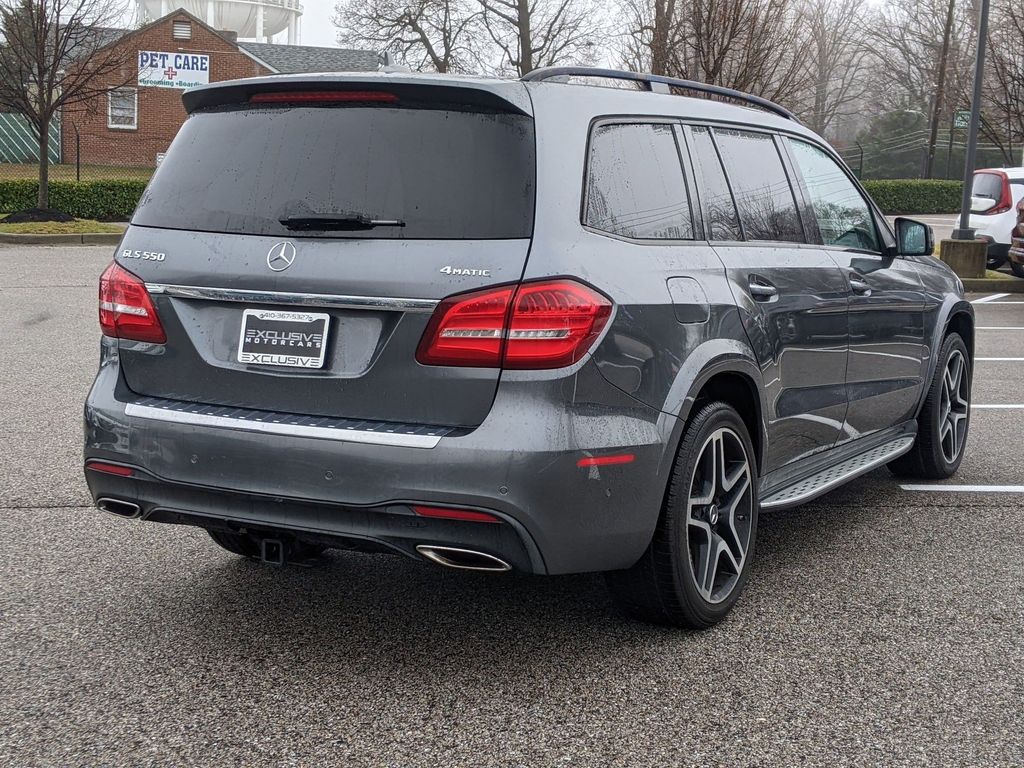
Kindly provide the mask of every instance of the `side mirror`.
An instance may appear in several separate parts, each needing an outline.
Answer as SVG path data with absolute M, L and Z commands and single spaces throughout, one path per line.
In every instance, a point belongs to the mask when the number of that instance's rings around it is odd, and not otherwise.
M 934 235 L 930 226 L 919 221 L 907 218 L 897 217 L 895 223 L 897 242 L 897 248 L 900 255 L 917 256 L 932 255 L 934 248 Z

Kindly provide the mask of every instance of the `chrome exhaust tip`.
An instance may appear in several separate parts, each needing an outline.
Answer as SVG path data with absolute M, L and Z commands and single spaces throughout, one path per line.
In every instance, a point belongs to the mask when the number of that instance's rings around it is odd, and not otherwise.
M 121 518 L 130 519 L 135 519 L 141 517 L 141 509 L 139 505 L 132 502 L 106 497 L 97 499 L 96 504 L 97 508 L 105 512 Z
M 466 570 L 496 572 L 506 572 L 512 569 L 510 564 L 495 556 L 481 552 L 467 549 L 443 546 L 421 544 L 416 546 L 417 552 L 425 558 L 431 561 L 446 567 Z

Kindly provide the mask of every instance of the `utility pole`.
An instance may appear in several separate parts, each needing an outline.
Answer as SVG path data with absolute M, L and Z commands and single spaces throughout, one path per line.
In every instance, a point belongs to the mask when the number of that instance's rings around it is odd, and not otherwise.
M 932 177 L 938 129 L 943 107 L 943 99 L 946 81 L 951 36 L 955 12 L 955 0 L 949 0 L 940 55 L 935 96 L 933 102 L 933 109 L 930 121 L 930 131 L 923 177 L 927 179 Z
M 971 195 L 980 119 L 985 53 L 989 12 L 989 0 L 981 0 L 976 57 L 970 120 L 968 128 L 967 144 L 963 180 L 963 190 L 959 226 L 952 232 L 952 240 L 974 240 L 975 232 L 970 226 Z

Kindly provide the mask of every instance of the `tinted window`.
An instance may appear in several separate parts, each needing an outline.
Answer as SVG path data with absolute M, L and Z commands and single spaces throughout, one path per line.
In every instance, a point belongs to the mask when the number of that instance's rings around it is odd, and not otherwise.
M 585 223 L 597 229 L 627 237 L 649 239 L 692 239 L 693 230 L 688 198 L 677 146 L 671 126 L 651 124 L 624 124 L 599 126 L 592 134 L 589 159 Z
M 979 172 L 973 175 L 972 192 L 972 196 L 998 201 L 1002 197 L 1004 178 L 1001 174 Z
M 695 165 L 701 197 L 706 207 L 709 220 L 706 224 L 709 229 L 708 237 L 712 240 L 742 240 L 738 217 L 724 172 L 709 131 L 705 128 L 693 128 L 691 134 L 693 141 L 693 161 Z
M 804 242 L 804 236 L 798 215 L 795 199 L 779 154 L 770 135 L 730 130 L 715 130 L 715 136 L 725 164 L 747 240 L 789 241 Z
M 195 113 L 185 122 L 137 209 L 132 222 L 144 226 L 280 236 L 470 239 L 528 237 L 532 230 L 535 161 L 532 119 L 523 116 L 438 109 L 406 109 L 386 107 L 310 106 L 232 109 Z M 403 220 L 406 226 L 344 231 L 290 231 L 278 219 L 312 214 L 359 214 L 374 219 Z
M 794 157 L 806 186 L 824 244 L 876 251 L 880 250 L 874 223 L 868 204 L 846 174 L 836 162 L 819 148 L 801 141 L 790 141 Z

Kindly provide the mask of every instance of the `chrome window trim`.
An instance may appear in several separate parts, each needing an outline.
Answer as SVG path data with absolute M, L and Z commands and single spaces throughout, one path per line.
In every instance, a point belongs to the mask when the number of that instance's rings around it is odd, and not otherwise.
M 441 436 L 431 435 L 415 435 L 286 424 L 282 423 L 263 422 L 179 411 L 131 403 L 125 406 L 125 414 L 130 417 L 195 426 L 213 427 L 294 437 L 315 438 L 343 442 L 427 449 L 433 448 L 440 442 Z
M 341 309 L 353 309 L 386 310 L 423 313 L 432 313 L 440 301 L 428 299 L 321 294 L 250 290 L 152 283 L 147 283 L 146 287 L 150 294 L 192 299 L 238 302 L 254 304 L 274 304 L 309 307 L 327 307 Z

